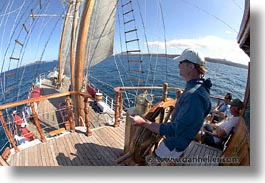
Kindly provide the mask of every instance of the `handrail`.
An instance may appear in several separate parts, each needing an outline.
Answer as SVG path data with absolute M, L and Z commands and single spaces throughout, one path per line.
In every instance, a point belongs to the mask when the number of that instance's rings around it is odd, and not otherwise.
M 220 102 L 220 101 L 224 101 L 224 98 L 214 96 L 210 96 L 211 99 L 216 99 L 217 101 L 216 107 L 217 106 L 219 106 Z
M 7 103 L 8 104 L 3 104 L 0 106 L 0 110 L 3 110 L 8 108 L 15 107 L 21 105 L 23 105 L 29 103 L 36 102 L 49 99 L 61 97 L 71 95 L 79 95 L 93 99 L 91 98 L 93 97 L 89 94 L 82 92 L 78 92 L 72 91 L 70 92 L 64 92 L 52 94 L 47 95 L 34 98 L 22 100 L 17 102 Z
M 85 117 L 85 121 L 87 129 L 87 135 L 90 136 L 92 135 L 90 128 L 89 110 L 88 107 L 88 98 L 94 99 L 91 95 L 86 93 L 80 92 L 70 91 L 72 92 L 66 92 L 51 94 L 34 98 L 22 100 L 22 101 L 15 102 L 4 104 L 0 106 L 0 120 L 7 135 L 9 142 L 11 143 L 15 150 L 15 152 L 19 152 L 19 150 L 6 124 L 5 120 L 3 116 L 2 110 L 30 103 L 30 105 L 32 112 L 32 116 L 34 120 L 36 126 L 41 138 L 42 142 L 46 142 L 46 139 L 41 126 L 38 119 L 38 115 L 35 110 L 34 106 L 34 102 L 35 102 L 66 96 L 66 102 L 68 114 L 71 120 L 72 118 L 73 120 L 73 113 L 71 109 L 71 105 L 69 99 L 71 94 L 72 95 L 79 95 L 84 97 L 85 98 L 84 102 L 86 103 L 84 108 L 86 116 Z M 72 132 L 74 132 L 74 121 L 70 120 Z
M 158 89 L 163 90 L 163 92 L 161 100 L 165 100 L 167 98 L 168 90 L 176 90 L 176 97 L 180 96 L 179 95 L 179 92 L 183 90 L 180 88 L 168 87 L 168 84 L 166 83 L 165 82 L 163 87 L 161 86 L 131 86 L 115 87 L 114 90 L 116 94 L 115 114 L 115 119 L 114 126 L 117 127 L 119 126 L 118 118 L 122 116 L 121 115 L 123 107 L 122 100 L 122 92 L 126 90 L 143 90 L 154 89 Z
M 87 136 L 93 135 L 90 129 L 90 124 L 88 102 L 88 98 L 92 99 L 93 100 L 94 99 L 90 94 L 82 92 L 75 91 L 71 91 L 69 92 L 64 92 L 51 94 L 34 98 L 27 99 L 16 102 L 9 103 L 1 105 L 0 108 L 0 115 L 2 110 L 9 108 L 15 107 L 20 105 L 24 105 L 30 103 L 31 108 L 33 113 L 33 117 L 38 131 L 41 137 L 42 142 L 45 142 L 46 140 L 38 119 L 38 114 L 34 111 L 34 107 L 33 103 L 45 100 L 62 97 L 66 97 L 66 106 L 69 117 L 70 118 L 71 132 L 75 132 L 74 127 L 75 129 L 75 125 L 73 119 L 73 113 L 70 101 L 70 96 L 73 95 L 77 95 L 82 96 L 86 99 L 84 101 L 85 105 L 83 111 L 84 109 L 85 115 L 85 121 L 87 129 Z M 154 89 L 163 90 L 163 92 L 161 100 L 163 100 L 167 98 L 168 90 L 176 90 L 176 98 L 178 98 L 178 94 L 183 90 L 180 88 L 168 87 L 166 82 L 163 87 L 161 86 L 150 86 L 126 87 L 128 86 L 122 87 L 118 87 L 114 88 L 115 94 L 116 92 L 115 111 L 115 120 L 114 127 L 118 127 L 119 125 L 118 119 L 121 115 L 123 107 L 122 100 L 122 92 L 126 90 L 143 90 Z M 9 131 L 6 125 L 2 114 L 1 117 L 2 115 L 1 121 L 5 130 L 8 135 L 9 140 L 14 148 L 15 148 L 17 153 L 20 150 L 17 148 L 13 138 L 8 131 Z M 220 100 L 224 100 L 222 98 L 213 96 L 209 96 L 212 98 Z

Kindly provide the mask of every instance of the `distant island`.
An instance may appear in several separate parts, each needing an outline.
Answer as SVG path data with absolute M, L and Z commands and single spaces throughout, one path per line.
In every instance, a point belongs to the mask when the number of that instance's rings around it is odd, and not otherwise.
M 248 69 L 248 66 L 243 64 L 232 62 L 225 59 L 221 59 L 213 58 L 205 57 L 205 60 L 208 62 L 223 64 L 237 67 L 241 68 Z
M 231 61 L 225 59 L 221 59 L 215 58 L 205 57 L 206 62 L 216 63 L 221 64 L 228 65 L 241 68 L 248 69 L 248 66 L 243 64 L 237 63 L 235 63 Z M 176 54 L 142 54 L 140 55 L 146 56 L 155 55 L 161 57 L 174 58 L 180 55 Z M 35 61 L 35 62 L 28 64 L 27 65 L 27 66 L 37 64 L 43 64 L 47 62 L 45 61 Z M 119 55 L 124 55 L 127 53 L 119 53 L 121 54 L 116 54 Z M 135 55 L 136 56 L 140 54 L 129 54 L 131 55 Z M 53 62 L 57 60 L 52 60 L 54 61 L 50 61 Z
M 206 62 L 208 62 L 222 64 L 228 65 L 241 68 L 248 69 L 248 66 L 243 64 L 233 62 L 225 59 L 221 59 L 215 58 L 205 57 Z M 174 58 L 180 55 L 176 54 L 141 54 L 141 55 L 146 56 L 155 55 L 161 57 Z M 120 55 L 123 55 L 127 53 L 125 53 L 120 53 Z M 132 55 L 138 55 L 140 54 L 129 54 Z
M 37 64 L 44 64 L 48 62 L 46 61 L 35 61 L 35 62 L 27 64 L 24 66 L 29 66 Z

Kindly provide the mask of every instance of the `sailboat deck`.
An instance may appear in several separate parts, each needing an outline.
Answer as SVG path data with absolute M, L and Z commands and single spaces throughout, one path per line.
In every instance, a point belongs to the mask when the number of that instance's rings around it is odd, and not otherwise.
M 40 143 L 38 144 L 20 151 L 19 153 L 12 153 L 7 161 L 11 166 L 117 166 L 116 159 L 123 154 L 125 126 L 122 122 L 119 127 L 115 128 L 111 126 L 107 126 L 96 128 L 92 130 L 92 136 L 87 137 L 82 129 L 77 129 L 75 133 L 68 133 L 51 139 L 44 143 Z

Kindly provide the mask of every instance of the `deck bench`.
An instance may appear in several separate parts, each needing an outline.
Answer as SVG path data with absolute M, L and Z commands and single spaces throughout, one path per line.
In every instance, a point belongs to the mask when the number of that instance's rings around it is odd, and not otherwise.
M 205 144 L 202 144 L 198 142 L 192 141 L 188 147 L 184 152 L 184 154 L 180 161 L 175 165 L 192 166 L 250 166 L 250 160 L 249 147 L 250 149 L 249 137 L 246 125 L 244 119 L 241 117 L 239 122 L 237 126 L 230 135 L 224 144 L 223 150 L 209 146 Z

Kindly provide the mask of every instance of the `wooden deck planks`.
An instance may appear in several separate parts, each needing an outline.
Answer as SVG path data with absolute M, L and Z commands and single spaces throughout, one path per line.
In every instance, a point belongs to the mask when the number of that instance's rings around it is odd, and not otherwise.
M 187 163 L 185 163 L 182 165 L 189 166 L 217 166 L 219 162 L 215 162 L 214 159 L 220 157 L 222 153 L 222 151 L 216 148 L 208 146 L 208 145 L 198 143 L 193 141 L 185 151 L 184 154 L 184 158 L 188 159 L 191 161 Z
M 116 128 L 109 126 L 99 128 L 93 130 L 93 135 L 89 137 L 86 136 L 84 132 L 80 132 L 65 134 L 61 136 L 50 139 L 47 142 L 38 144 L 34 146 L 22 150 L 18 153 L 11 154 L 7 162 L 12 166 L 117 166 L 116 159 L 123 153 L 124 141 L 124 125 L 119 126 L 121 127 Z
M 94 132 L 93 136 L 90 138 L 94 138 L 93 139 L 90 144 L 90 145 L 92 148 L 92 150 L 96 150 L 96 152 L 94 152 L 94 156 L 97 157 L 97 161 L 96 161 L 100 167 L 101 166 L 106 165 L 106 166 L 113 165 L 108 161 L 112 161 L 111 158 L 110 154 L 109 156 L 109 151 L 107 150 L 105 142 L 103 142 L 100 138 L 100 131 L 104 128 L 100 128 L 102 129 L 96 132 L 96 133 Z M 85 146 L 89 148 L 88 144 Z M 103 165 L 102 163 L 103 161 Z
M 76 166 L 82 163 L 80 161 L 77 157 L 76 159 L 76 150 L 72 142 L 71 141 L 71 136 L 69 133 L 67 136 L 66 134 L 64 138 L 66 145 L 67 143 L 68 149 L 68 156 L 71 161 L 71 164 L 74 166 Z
M 48 149 L 50 149 L 52 153 L 53 154 L 51 154 L 53 161 L 51 161 L 49 162 L 55 166 L 58 166 L 59 165 L 56 158 L 57 153 L 56 155 L 56 148 L 55 150 L 54 145 L 51 141 L 51 143 L 49 143 L 49 145 Z M 55 141 L 55 139 L 51 140 L 54 141 Z M 48 144 L 47 141 L 46 143 Z M 50 142 L 49 140 L 48 142 Z
M 125 125 L 121 123 L 121 126 L 117 128 L 107 126 L 96 129 L 93 130 L 93 135 L 89 137 L 86 136 L 84 132 L 78 131 L 75 133 L 71 133 L 60 136 L 47 141 L 46 143 L 41 143 L 23 150 L 10 156 L 7 162 L 12 166 L 120 166 L 123 164 L 117 164 L 116 161 L 123 153 L 124 141 Z M 216 157 L 220 157 L 223 152 L 215 148 L 194 142 L 193 141 L 187 150 L 186 148 L 184 158 L 197 158 L 198 160 L 201 158 Z M 191 166 L 210 166 L 219 165 L 215 162 L 201 161 L 196 160 L 189 163 L 183 163 L 178 165 Z
M 115 158 L 117 155 L 115 153 L 116 149 L 113 145 L 111 140 L 109 139 L 111 138 L 106 138 L 105 134 L 107 133 L 103 133 L 103 131 L 104 130 L 105 132 L 105 129 L 104 129 L 101 131 L 100 132 L 102 133 L 97 133 L 95 136 L 98 140 L 101 145 L 100 147 L 99 145 L 99 148 L 105 151 L 105 156 L 102 157 L 105 158 L 106 158 L 110 160 L 112 162 L 108 162 L 108 165 L 115 165 Z
M 53 165 L 49 162 L 52 160 L 52 157 L 50 157 L 51 152 L 50 151 L 49 152 L 50 148 L 48 148 L 47 143 L 43 143 L 42 145 L 41 143 L 43 150 L 43 154 L 46 165 L 46 166 L 50 166 Z
M 86 155 L 86 151 L 87 151 L 83 146 L 83 144 L 81 138 L 80 138 L 78 133 L 76 133 L 72 136 L 74 141 L 74 145 L 75 143 L 74 147 L 76 150 L 75 156 L 80 160 L 76 162 L 78 163 L 76 164 L 74 165 L 76 166 L 91 166 L 91 162 L 89 160 L 89 156 Z

